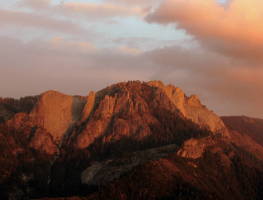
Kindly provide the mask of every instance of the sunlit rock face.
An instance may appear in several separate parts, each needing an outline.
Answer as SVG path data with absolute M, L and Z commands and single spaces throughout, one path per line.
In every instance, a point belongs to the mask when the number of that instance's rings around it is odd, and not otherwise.
M 182 157 L 187 158 L 197 159 L 201 157 L 205 151 L 205 150 L 209 144 L 209 142 L 207 138 L 206 138 L 202 140 L 201 139 L 197 140 L 198 139 L 190 139 L 184 142 L 183 146 L 181 148 L 176 154 Z
M 215 133 L 221 132 L 225 132 L 226 135 L 226 128 L 223 122 L 216 114 L 209 110 L 203 105 L 201 103 L 198 97 L 195 95 L 188 97 L 185 94 L 181 89 L 176 87 L 172 85 L 164 85 L 162 82 L 158 81 L 152 81 L 147 84 L 162 89 L 169 98 L 185 117 L 200 125 L 201 127 L 205 127 Z
M 99 104 L 99 106 L 97 109 L 94 114 L 88 122 L 84 130 L 80 134 L 77 138 L 77 146 L 80 148 L 84 148 L 90 145 L 95 139 L 103 134 L 106 130 L 110 121 L 114 111 L 114 107 L 116 99 L 114 97 L 106 96 L 105 97 Z
M 95 103 L 96 93 L 94 92 L 90 92 L 87 97 L 86 99 L 86 103 L 82 113 L 82 116 L 81 121 L 83 121 L 87 120 L 91 113 L 94 107 Z
M 215 134 L 221 134 L 227 136 L 227 131 L 222 121 L 218 116 L 201 104 L 199 99 L 195 96 L 187 97 L 182 90 L 171 85 L 165 85 L 159 81 L 146 82 L 132 81 L 131 82 L 121 83 L 113 85 L 98 92 L 89 94 L 86 105 L 83 112 L 82 120 L 86 122 L 85 126 L 82 131 L 77 134 L 76 145 L 79 148 L 86 148 L 98 138 L 102 138 L 104 142 L 116 141 L 123 137 L 129 137 L 136 140 L 140 140 L 153 134 L 151 128 L 152 125 L 156 125 L 160 122 L 155 115 L 155 111 L 161 109 L 166 110 L 176 116 L 188 119 L 202 128 L 206 128 Z
M 80 119 L 82 110 L 81 109 L 83 103 L 80 98 L 70 96 L 54 91 L 50 91 L 43 93 L 40 97 L 39 101 L 36 106 L 30 114 L 31 119 L 35 121 L 38 126 L 42 127 L 51 134 L 55 142 L 59 143 L 67 131 L 75 121 Z

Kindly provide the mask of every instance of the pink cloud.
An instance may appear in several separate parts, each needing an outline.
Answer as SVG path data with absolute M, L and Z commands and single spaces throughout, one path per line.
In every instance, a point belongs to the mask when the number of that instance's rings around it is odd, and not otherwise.
M 122 6 L 117 4 L 103 3 L 82 3 L 72 2 L 68 2 L 63 5 L 62 8 L 69 12 L 73 12 L 78 13 L 83 15 L 97 17 L 97 18 L 104 17 L 121 16 L 140 15 L 138 16 L 144 15 L 144 10 L 139 7 L 130 7 Z
M 76 24 L 64 20 L 60 20 L 46 16 L 42 16 L 37 14 L 20 11 L 6 10 L 0 9 L 0 24 L 8 26 L 15 26 L 15 27 L 19 26 L 24 28 L 28 27 L 33 28 L 43 29 L 52 31 L 61 32 L 69 34 L 82 34 L 82 36 L 85 32 L 87 35 L 87 30 L 80 26 Z
M 82 2 L 66 1 L 62 3 L 58 4 L 51 4 L 51 0 L 40 0 L 38 3 L 34 0 L 24 0 L 18 3 L 18 6 L 26 7 L 30 7 L 34 10 L 39 10 L 39 11 L 68 16 L 79 16 L 77 15 L 95 18 L 103 18 L 119 16 L 144 16 L 147 11 L 145 8 L 140 6 L 136 4 L 130 4 L 128 5 L 113 1 L 108 1 L 100 3 L 90 2 Z
M 149 62 L 141 57 L 122 53 L 117 49 L 93 49 L 94 47 L 90 42 L 82 41 L 73 41 L 64 39 L 58 37 L 46 42 L 42 41 L 33 41 L 26 43 L 17 40 L 4 37 L 0 37 L 0 97 L 13 96 L 17 97 L 21 96 L 38 94 L 50 89 L 58 90 L 65 93 L 86 95 L 91 90 L 97 90 L 119 81 L 142 79 L 140 80 L 150 80 L 150 76 L 154 73 L 154 67 L 150 66 Z
M 263 61 L 263 27 L 261 26 L 263 15 L 263 2 L 260 0 L 253 0 L 249 1 L 245 0 L 231 0 L 225 8 L 214 0 L 165 0 L 158 9 L 148 16 L 146 19 L 151 22 L 165 23 L 175 23 L 178 27 L 186 30 L 190 34 L 194 36 L 204 45 L 209 48 L 228 56 L 243 58 L 256 61 Z
M 21 6 L 26 6 L 30 5 L 30 7 L 41 9 L 41 8 L 45 8 L 49 7 L 50 3 L 51 5 L 52 0 L 22 0 L 16 3 Z

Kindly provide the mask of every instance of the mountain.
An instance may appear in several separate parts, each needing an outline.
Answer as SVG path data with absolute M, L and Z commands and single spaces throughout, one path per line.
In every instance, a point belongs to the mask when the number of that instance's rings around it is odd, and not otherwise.
M 226 117 L 222 117 L 222 119 L 226 125 L 229 129 L 237 131 L 246 135 L 250 137 L 261 145 L 263 146 L 263 119 L 260 119 L 243 116 L 224 116 Z
M 97 92 L 91 92 L 86 96 L 71 96 L 55 91 L 48 91 L 37 96 L 23 98 L 19 100 L 0 98 L 0 149 L 2 153 L 0 160 L 0 199 L 7 199 L 130 199 L 236 199 L 240 200 L 253 199 L 262 199 L 263 193 L 263 148 L 258 140 L 227 124 L 225 118 L 221 118 L 202 104 L 196 95 L 186 96 L 182 90 L 172 85 L 166 85 L 159 81 L 144 82 L 130 81 L 112 85 Z

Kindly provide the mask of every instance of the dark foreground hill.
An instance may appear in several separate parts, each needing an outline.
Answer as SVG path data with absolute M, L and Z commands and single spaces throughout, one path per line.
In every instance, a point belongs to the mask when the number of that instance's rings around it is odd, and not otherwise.
M 66 95 L 55 91 L 49 91 L 35 97 L 28 97 L 20 100 L 6 99 L 0 99 L 0 152 L 2 152 L 0 159 L 0 199 L 117 199 L 125 200 L 146 199 L 203 199 L 223 199 L 251 200 L 263 199 L 263 147 L 261 143 L 260 136 L 256 137 L 249 135 L 251 128 L 245 134 L 236 127 L 236 123 L 219 118 L 216 114 L 206 108 L 195 95 L 188 97 L 179 88 L 156 81 L 146 82 L 132 81 L 113 85 L 97 92 L 90 92 L 86 97 Z M 261 128 L 256 128 L 258 135 Z
M 228 125 L 229 129 L 234 130 L 247 135 L 256 141 L 263 146 L 263 119 L 260 119 L 243 116 L 225 116 L 227 117 L 222 117 L 222 119 L 226 125 L 227 127 Z

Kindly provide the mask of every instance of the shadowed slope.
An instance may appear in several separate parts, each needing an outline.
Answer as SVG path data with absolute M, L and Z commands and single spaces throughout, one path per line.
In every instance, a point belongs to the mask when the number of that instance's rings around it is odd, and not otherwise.
M 250 137 L 258 143 L 263 146 L 263 119 L 249 118 L 251 117 L 241 116 L 223 116 L 222 119 L 226 125 L 227 126 L 232 130 L 238 131 L 239 132 L 245 134 Z

